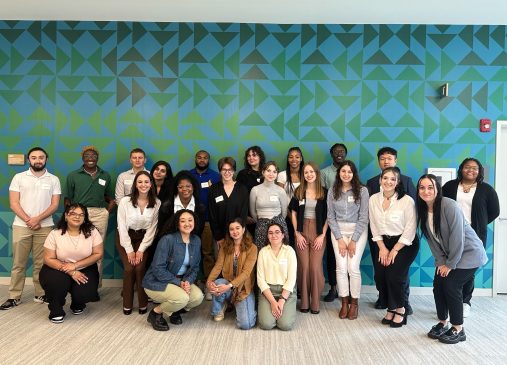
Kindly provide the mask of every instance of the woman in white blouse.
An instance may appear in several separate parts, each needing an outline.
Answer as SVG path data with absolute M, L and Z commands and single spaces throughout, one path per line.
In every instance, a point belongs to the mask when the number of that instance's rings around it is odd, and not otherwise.
M 381 176 L 381 191 L 371 196 L 369 203 L 369 218 L 373 241 L 379 246 L 379 259 L 375 264 L 380 286 L 379 299 L 388 304 L 388 310 L 381 323 L 395 327 L 400 327 L 407 322 L 405 304 L 408 300 L 404 293 L 404 288 L 408 279 L 409 267 L 417 255 L 419 247 L 419 240 L 416 234 L 416 217 L 415 204 L 412 198 L 405 194 L 400 178 L 400 170 L 396 167 L 390 167 L 383 170 Z
M 63 323 L 65 315 L 64 307 L 67 294 L 70 293 L 71 297 L 70 309 L 75 316 L 83 313 L 87 303 L 100 300 L 97 292 L 99 277 L 97 262 L 103 257 L 103 242 L 100 234 L 90 221 L 86 207 L 78 203 L 74 203 L 65 207 L 65 211 L 54 230 L 49 233 L 44 244 L 44 264 L 40 272 L 40 283 L 44 290 L 50 311 L 49 320 L 53 323 Z
M 146 270 L 146 250 L 152 243 L 156 232 L 160 202 L 157 198 L 149 172 L 141 171 L 136 174 L 131 195 L 121 198 L 118 208 L 117 218 L 118 230 L 116 245 L 124 267 L 123 282 L 123 313 L 128 316 L 132 313 L 134 290 L 134 285 L 136 285 L 138 295 L 139 315 L 147 312 L 148 298 L 141 284 Z
M 278 223 L 271 223 L 267 229 L 267 245 L 260 250 L 257 262 L 257 284 L 262 294 L 259 296 L 258 309 L 258 318 L 260 329 L 269 330 L 275 327 L 285 331 L 293 329 L 296 317 L 296 305 L 297 297 L 296 292 L 297 260 L 295 252 L 286 242 L 284 227 Z

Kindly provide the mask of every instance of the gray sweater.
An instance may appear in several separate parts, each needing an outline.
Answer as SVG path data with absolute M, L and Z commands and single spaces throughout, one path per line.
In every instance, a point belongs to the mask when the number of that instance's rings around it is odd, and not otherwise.
M 355 202 L 352 189 L 341 193 L 339 199 L 334 199 L 334 193 L 332 187 L 328 192 L 327 201 L 328 211 L 327 218 L 330 229 L 337 240 L 343 237 L 337 222 L 356 223 L 355 229 L 351 239 L 357 242 L 363 232 L 367 229 L 368 223 L 368 208 L 369 196 L 367 188 L 363 186 L 361 190 L 360 200 Z
M 429 234 L 428 243 L 434 257 L 436 266 L 445 265 L 451 269 L 466 269 L 477 268 L 485 264 L 488 260 L 482 242 L 470 225 L 465 221 L 463 213 L 455 201 L 451 199 L 443 197 L 441 202 L 440 231 L 441 236 L 437 241 L 427 222 L 427 229 Z
M 287 214 L 288 204 L 287 196 L 284 189 L 272 182 L 263 181 L 265 182 L 252 188 L 250 194 L 249 203 L 250 213 L 253 219 L 256 221 L 260 218 L 265 218 L 270 219 L 281 214 L 284 219 Z

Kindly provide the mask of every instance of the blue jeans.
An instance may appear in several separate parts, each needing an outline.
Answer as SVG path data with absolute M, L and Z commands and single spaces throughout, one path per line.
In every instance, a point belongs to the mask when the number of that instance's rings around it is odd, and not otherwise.
M 255 298 L 253 290 L 245 299 L 235 304 L 236 314 L 236 323 L 238 328 L 246 330 L 255 326 L 256 321 Z M 230 301 L 232 294 L 232 290 L 229 290 L 219 296 L 212 296 L 212 302 L 211 315 L 214 316 L 218 314 L 226 303 Z M 222 278 L 215 280 L 215 285 L 230 284 L 227 280 Z

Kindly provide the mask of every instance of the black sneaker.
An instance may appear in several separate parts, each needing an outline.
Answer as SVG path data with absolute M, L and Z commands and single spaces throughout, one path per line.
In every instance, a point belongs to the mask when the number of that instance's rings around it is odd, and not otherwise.
M 71 306 L 71 310 L 73 315 L 81 315 L 84 311 L 85 307 L 86 309 L 86 304 L 85 304 L 78 306 L 74 308 L 74 307 Z
M 56 315 L 54 315 L 50 314 L 48 318 L 52 323 L 57 324 L 63 323 L 64 321 L 65 314 L 61 315 L 62 314 Z
M 45 295 L 41 295 L 43 296 L 35 296 L 34 298 L 34 302 L 37 303 L 41 304 L 45 303 L 49 303 L 48 302 Z
M 173 312 L 175 313 L 171 314 L 170 319 L 169 317 L 170 323 L 171 323 L 175 325 L 181 325 L 182 323 L 182 318 L 179 312 L 179 311 L 177 312 Z
M 152 326 L 154 330 L 159 331 L 168 331 L 169 327 L 166 321 L 163 317 L 163 313 L 157 313 L 152 309 L 148 315 L 147 320 Z
M 0 306 L 0 310 L 8 310 L 13 308 L 19 305 L 21 301 L 20 299 L 8 299 Z
M 446 323 L 445 326 L 443 323 L 439 322 L 438 324 L 434 325 L 428 333 L 428 337 L 434 339 L 439 339 L 441 335 L 442 335 L 449 330 L 449 328 Z
M 453 327 L 451 327 L 448 331 L 442 334 L 438 339 L 440 342 L 448 344 L 455 344 L 466 340 L 466 336 L 464 328 L 460 331 Z
M 324 298 L 324 301 L 327 302 L 333 302 L 337 297 L 338 299 L 338 294 L 336 290 L 337 289 L 330 289 L 328 293 Z

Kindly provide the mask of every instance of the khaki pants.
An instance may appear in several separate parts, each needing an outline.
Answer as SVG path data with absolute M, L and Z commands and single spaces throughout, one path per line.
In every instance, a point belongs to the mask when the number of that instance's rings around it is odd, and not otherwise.
M 202 291 L 194 284 L 191 285 L 190 295 L 188 294 L 180 287 L 169 283 L 164 291 L 158 291 L 147 289 L 145 287 L 145 291 L 148 295 L 154 301 L 159 303 L 162 310 L 166 315 L 170 315 L 184 308 L 187 311 L 201 304 L 204 297 Z
M 101 236 L 103 241 L 104 249 L 105 251 L 106 237 L 108 225 L 109 213 L 106 208 L 87 207 L 89 219 L 99 232 Z M 102 284 L 102 259 L 97 262 L 99 274 L 99 289 Z
M 9 290 L 9 299 L 20 299 L 24 288 L 26 273 L 26 268 L 29 258 L 30 252 L 32 252 L 33 267 L 33 271 L 32 275 L 35 293 L 35 296 L 41 296 L 45 294 L 39 282 L 39 273 L 43 263 L 43 246 L 47 236 L 53 228 L 52 226 L 48 227 L 44 227 L 34 231 L 27 227 L 17 226 L 12 226 L 13 264 L 11 274 L 11 280 Z

